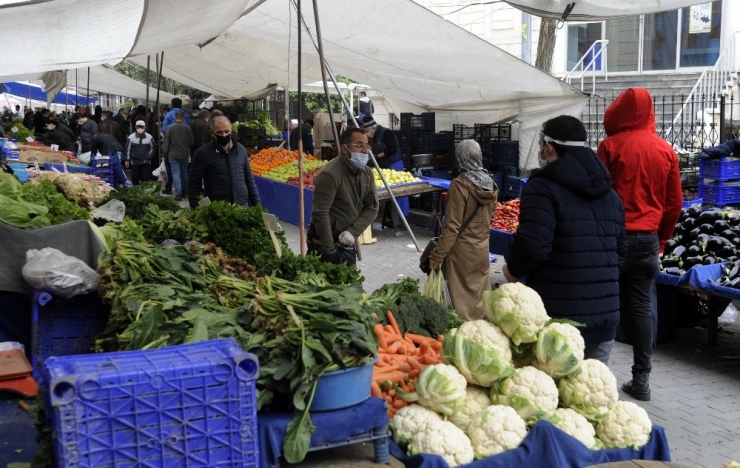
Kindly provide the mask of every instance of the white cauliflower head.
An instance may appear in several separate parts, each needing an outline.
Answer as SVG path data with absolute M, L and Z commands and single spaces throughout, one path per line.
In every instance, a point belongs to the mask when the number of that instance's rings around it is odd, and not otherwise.
M 646 444 L 649 440 L 652 428 L 652 424 L 647 413 L 643 408 L 632 402 L 624 401 L 616 401 L 603 419 L 596 427 L 596 432 L 599 438 L 607 447 L 612 448 L 632 447 L 636 449 Z
M 467 429 L 476 459 L 480 459 L 518 447 L 527 434 L 527 425 L 514 409 L 508 406 L 500 405 L 491 405 L 473 419 Z
M 449 466 L 452 467 L 469 463 L 474 460 L 474 454 L 470 439 L 465 434 L 463 431 L 449 421 L 439 421 L 428 426 L 426 431 L 416 433 L 411 439 L 408 445 L 408 455 L 425 454 L 434 454 L 442 456 Z
M 555 378 L 561 377 L 580 371 L 580 364 L 583 360 L 585 348 L 584 340 L 579 330 L 571 324 L 553 322 L 544 327 L 539 333 L 535 347 L 535 355 L 536 359 L 533 363 L 534 366 Z
M 581 364 L 581 372 L 577 374 L 571 374 L 561 379 L 558 387 L 561 398 L 565 406 L 573 409 L 580 413 L 592 422 L 600 420 L 618 400 L 618 394 L 616 378 L 605 364 L 595 359 L 586 359 Z
M 484 309 L 488 318 L 502 329 L 515 345 L 523 343 L 531 343 L 536 341 L 538 333 L 549 319 L 542 300 L 536 291 L 518 282 L 516 283 L 507 283 L 492 291 L 484 291 L 483 296 Z
M 558 390 L 556 384 L 550 376 L 532 366 L 526 366 L 515 371 L 514 375 L 491 388 L 491 400 L 495 403 L 511 406 L 529 424 L 534 424 L 538 419 L 551 415 L 558 407 Z
M 391 420 L 389 426 L 392 432 L 394 441 L 403 448 L 405 448 L 415 433 L 426 431 L 428 426 L 433 423 L 442 421 L 441 416 L 434 412 L 418 404 L 412 404 L 399 410 Z
M 595 434 L 595 430 L 592 424 L 581 414 L 569 408 L 558 408 L 555 412 L 549 419 L 550 422 L 565 432 L 583 443 L 586 447 L 590 448 L 594 447 L 596 443 Z
M 509 339 L 499 327 L 485 320 L 477 320 L 463 323 L 458 329 L 450 330 L 445 337 L 442 357 L 445 363 L 454 364 L 468 382 L 476 385 L 489 386 L 497 380 L 510 376 L 514 371 Z
M 436 364 L 425 367 L 421 372 L 415 386 L 417 396 L 411 399 L 417 399 L 420 404 L 434 411 L 449 416 L 462 408 L 465 399 L 467 382 L 465 378 L 454 366 L 445 364 Z
M 448 418 L 448 420 L 467 433 L 468 426 L 474 417 L 483 412 L 484 409 L 491 405 L 488 389 L 481 388 L 476 386 L 468 385 L 466 389 L 466 395 L 463 407 Z

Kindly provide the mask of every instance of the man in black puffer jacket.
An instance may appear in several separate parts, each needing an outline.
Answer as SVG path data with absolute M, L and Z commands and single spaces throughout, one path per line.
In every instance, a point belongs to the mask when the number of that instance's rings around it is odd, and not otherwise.
M 192 160 L 188 182 L 188 197 L 191 208 L 195 208 L 198 204 L 198 197 L 201 191 L 201 184 L 205 189 L 205 195 L 212 201 L 222 200 L 246 207 L 260 204 L 260 199 L 248 159 L 245 147 L 231 139 L 231 122 L 224 116 L 213 117 L 209 122 L 213 140 L 197 149 Z
M 619 321 L 620 305 L 619 274 L 627 249 L 623 206 L 620 198 L 612 188 L 610 173 L 594 152 L 585 145 L 586 131 L 580 120 L 570 116 L 560 116 L 545 122 L 540 141 L 540 158 L 547 164 L 529 179 L 522 193 L 519 224 L 510 252 L 505 256 L 506 264 L 502 270 L 509 281 L 513 282 L 526 275 L 526 283 L 541 295 L 548 314 L 554 318 L 567 318 L 586 325 L 580 329 L 586 345 L 585 357 L 600 360 L 607 365 Z

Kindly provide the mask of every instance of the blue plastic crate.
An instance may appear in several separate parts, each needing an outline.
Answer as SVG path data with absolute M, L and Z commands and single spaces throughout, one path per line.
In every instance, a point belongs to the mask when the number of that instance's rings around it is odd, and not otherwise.
M 504 196 L 511 198 L 521 198 L 521 193 L 528 179 L 514 176 L 506 176 L 503 193 L 504 193 Z
M 502 173 L 498 172 L 494 172 L 489 174 L 492 178 L 497 186 L 500 193 L 503 191 L 503 179 L 504 175 Z
M 258 447 L 256 389 L 259 366 L 256 356 L 242 351 L 233 339 L 224 339 L 159 349 L 49 358 L 44 365 L 44 380 L 49 411 L 48 425 L 58 434 L 54 445 L 56 466 L 68 468 L 173 467 L 258 467 Z
M 492 155 L 495 164 L 501 166 L 519 166 L 519 152 L 518 141 L 494 141 L 490 143 Z
M 699 197 L 702 198 L 705 204 L 710 204 L 721 207 L 731 204 L 740 204 L 740 185 L 714 185 L 701 183 L 699 186 Z
M 736 158 L 729 159 L 727 158 L 723 158 L 719 159 L 702 159 L 700 163 L 700 176 L 702 183 L 705 178 L 720 181 L 725 181 L 735 179 L 740 179 L 740 161 Z
M 58 297 L 43 291 L 34 291 L 32 305 L 32 362 L 35 374 L 40 375 L 41 367 L 45 359 L 51 356 L 64 356 L 90 353 L 94 337 L 105 329 L 110 311 L 109 307 L 104 305 L 96 292 L 69 298 Z
M 74 173 L 78 173 L 91 174 L 93 169 L 89 166 L 83 165 L 67 164 L 66 167 L 67 172 Z M 44 163 L 44 170 L 51 170 L 56 169 L 57 171 L 64 172 L 65 168 L 63 164 L 55 163 Z
M 684 200 L 682 204 L 683 209 L 684 208 L 688 208 L 695 204 L 703 205 L 703 199 L 701 198 L 694 198 L 696 199 L 688 200 Z

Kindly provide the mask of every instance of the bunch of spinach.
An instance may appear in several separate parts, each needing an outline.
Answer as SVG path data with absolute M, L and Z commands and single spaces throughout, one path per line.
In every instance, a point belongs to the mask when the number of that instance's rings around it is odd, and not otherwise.
M 175 212 L 160 208 L 157 204 L 150 203 L 142 216 L 138 219 L 138 223 L 142 226 L 144 236 L 149 242 L 158 244 L 168 239 L 174 239 L 181 243 L 192 241 L 202 241 L 207 235 L 207 228 L 203 225 L 195 221 L 197 215 L 197 211 L 191 210 L 179 210 Z
M 180 205 L 171 198 L 160 195 L 161 186 L 157 183 L 146 182 L 136 186 L 122 190 L 111 192 L 96 205 L 100 206 L 115 198 L 121 201 L 126 205 L 126 216 L 138 221 L 147 213 L 147 209 L 150 204 L 154 204 L 158 206 L 160 210 L 175 212 L 181 209 Z
M 90 220 L 89 211 L 69 201 L 59 192 L 53 182 L 47 180 L 43 180 L 37 183 L 28 183 L 20 185 L 19 194 L 20 198 L 27 202 L 45 206 L 49 209 L 47 215 L 52 225 L 60 224 L 74 220 Z
M 285 250 L 281 257 L 277 257 L 274 252 L 264 252 L 256 256 L 257 275 L 270 275 L 292 281 L 297 279 L 301 273 L 310 274 L 319 276 L 323 275 L 328 283 L 336 285 L 347 284 L 363 284 L 364 278 L 355 266 L 344 264 L 334 264 L 321 261 L 315 254 L 309 254 L 304 257 Z
M 341 286 L 303 284 L 266 276 L 258 282 L 252 305 L 253 320 L 250 329 L 259 338 L 249 350 L 258 355 L 261 365 L 258 383 L 259 392 L 258 409 L 272 404 L 275 395 L 290 396 L 290 402 L 296 413 L 287 430 L 283 445 L 283 452 L 288 463 L 297 463 L 305 458 L 314 429 L 309 411 L 318 380 L 325 372 L 369 363 L 378 350 L 378 340 L 372 330 L 378 320 L 364 311 L 363 307 L 368 298 L 359 285 Z

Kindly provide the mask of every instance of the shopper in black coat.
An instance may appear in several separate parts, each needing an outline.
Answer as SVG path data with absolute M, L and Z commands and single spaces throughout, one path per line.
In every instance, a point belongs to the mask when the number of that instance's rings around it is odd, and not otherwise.
M 619 321 L 620 299 L 619 281 L 620 266 L 626 255 L 626 238 L 623 206 L 620 198 L 612 188 L 610 173 L 592 149 L 585 146 L 586 132 L 581 122 L 573 116 L 560 116 L 545 123 L 540 141 L 540 157 L 548 163 L 529 179 L 522 192 L 519 223 L 510 252 L 505 256 L 504 274 L 510 282 L 527 275 L 526 283 L 540 294 L 548 314 L 554 318 L 567 318 L 586 325 L 580 329 L 586 344 L 586 358 L 595 358 L 607 363 Z
M 209 123 L 214 140 L 200 147 L 194 154 L 191 165 L 188 182 L 188 194 L 190 206 L 194 209 L 198 204 L 198 197 L 201 191 L 201 185 L 204 186 L 205 195 L 212 201 L 222 200 L 246 207 L 260 204 L 260 199 L 248 159 L 246 149 L 243 145 L 234 142 L 231 138 L 231 122 L 224 116 L 219 116 L 212 119 Z

